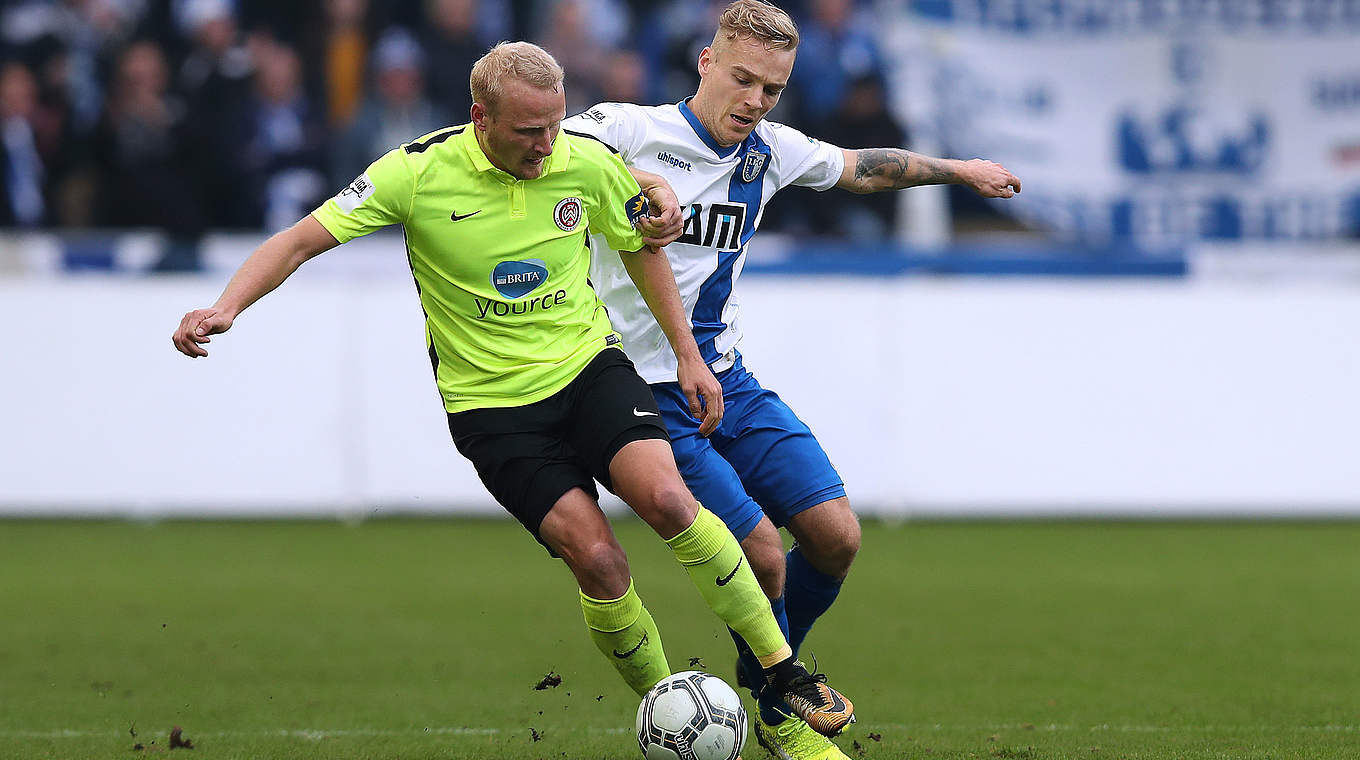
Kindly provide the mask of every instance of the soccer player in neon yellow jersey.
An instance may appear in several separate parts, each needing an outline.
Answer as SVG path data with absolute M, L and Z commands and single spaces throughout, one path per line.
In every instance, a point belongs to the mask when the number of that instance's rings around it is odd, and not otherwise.
M 707 433 L 722 419 L 722 390 L 705 363 L 687 323 L 668 260 L 635 229 L 648 208 L 638 185 L 617 156 L 595 138 L 559 131 L 565 112 L 561 69 L 548 53 L 528 42 L 498 44 L 471 69 L 471 123 L 434 132 L 386 153 L 344 190 L 297 224 L 264 242 L 237 271 L 214 306 L 186 313 L 172 339 L 177 349 L 190 357 L 207 356 L 203 345 L 314 255 L 389 224 L 404 225 L 407 251 L 426 319 L 426 339 L 453 440 L 495 498 L 572 571 L 578 583 L 585 622 L 598 648 L 639 696 L 670 673 L 656 626 L 633 586 L 626 558 L 597 502 L 596 479 L 618 495 L 666 541 L 716 614 L 751 644 L 773 689 L 805 708 L 805 718 L 837 731 L 853 719 L 853 705 L 797 663 L 737 542 L 721 520 L 695 501 L 678 474 L 657 404 L 623 352 L 602 304 L 589 286 L 587 232 L 603 236 L 620 255 L 663 328 L 679 361 L 679 382 Z

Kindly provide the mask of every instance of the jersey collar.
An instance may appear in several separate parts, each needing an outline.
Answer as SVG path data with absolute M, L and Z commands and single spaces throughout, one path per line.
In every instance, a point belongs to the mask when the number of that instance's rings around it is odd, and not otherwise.
M 707 129 L 689 107 L 688 103 L 693 96 L 684 99 L 678 105 L 679 110 L 701 141 L 721 158 L 726 158 L 730 156 L 740 147 L 740 143 L 725 147 L 718 144 Z
M 466 129 L 459 136 L 470 161 L 475 169 L 480 172 L 489 172 L 500 177 L 518 181 L 515 177 L 493 165 L 476 139 L 476 124 L 469 123 Z M 570 140 L 564 138 L 560 131 L 552 152 L 545 162 L 543 176 L 565 170 L 570 156 Z

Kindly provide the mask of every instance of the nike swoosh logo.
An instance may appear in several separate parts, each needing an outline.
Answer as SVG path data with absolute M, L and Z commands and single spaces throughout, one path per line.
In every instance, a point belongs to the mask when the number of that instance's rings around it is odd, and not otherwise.
M 843 699 L 833 690 L 829 690 L 832 704 L 822 711 L 834 714 L 842 713 L 846 710 L 847 706 Z
M 451 221 L 459 221 L 470 217 L 480 213 L 481 209 L 464 215 L 458 215 L 455 211 L 451 215 Z
M 725 577 L 716 579 L 717 585 L 721 587 L 727 585 L 732 580 L 744 561 L 744 556 L 739 561 L 737 566 L 735 566 L 731 572 Z
M 625 659 L 631 656 L 639 650 L 646 642 L 649 635 L 645 632 L 642 639 L 631 649 L 626 652 L 620 652 L 617 650 L 612 650 L 612 654 L 617 658 L 621 659 Z
M 633 410 L 633 414 L 638 417 L 655 416 L 659 416 L 657 412 L 642 411 L 635 407 Z

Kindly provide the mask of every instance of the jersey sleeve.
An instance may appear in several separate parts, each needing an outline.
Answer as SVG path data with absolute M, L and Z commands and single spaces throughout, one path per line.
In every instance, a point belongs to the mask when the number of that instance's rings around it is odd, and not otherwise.
M 809 187 L 819 191 L 830 189 L 839 180 L 844 168 L 844 155 L 840 147 L 813 138 L 792 127 L 771 122 L 771 133 L 775 143 L 773 154 L 776 158 L 779 186 L 795 185 Z
M 414 175 L 400 147 L 377 159 L 366 170 L 336 195 L 311 213 L 341 244 L 381 228 L 405 221 L 410 212 L 414 191 Z
M 636 159 L 644 131 L 644 117 L 640 108 L 636 105 L 610 102 L 598 104 L 564 121 L 563 129 L 588 135 L 603 143 L 621 156 L 627 165 Z
M 648 203 L 640 188 L 618 155 L 601 151 L 597 180 L 594 184 L 595 198 L 588 213 L 589 229 L 592 234 L 603 235 L 611 248 L 619 251 L 632 252 L 641 249 L 644 245 L 641 233 L 636 229 L 636 225 L 648 212 Z

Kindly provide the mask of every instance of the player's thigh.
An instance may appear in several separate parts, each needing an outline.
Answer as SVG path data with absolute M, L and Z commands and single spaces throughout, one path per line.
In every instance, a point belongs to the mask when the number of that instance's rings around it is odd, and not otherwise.
M 655 439 L 631 441 L 616 453 L 609 465 L 612 490 L 662 538 L 667 539 L 679 534 L 693 523 L 698 507 L 695 499 L 688 490 L 676 469 L 669 445 L 666 441 Z
M 724 421 L 725 435 L 718 441 L 719 453 L 729 463 L 748 493 L 760 504 L 776 525 L 786 526 L 795 515 L 816 505 L 845 496 L 844 484 L 826 453 L 809 428 L 777 394 L 762 387 L 748 374 L 740 384 L 736 384 L 725 393 L 726 417 Z
M 551 415 L 542 408 L 515 407 L 504 409 L 482 409 L 448 414 L 449 429 L 459 452 L 472 463 L 479 477 L 492 496 L 556 557 L 555 551 L 539 532 L 544 519 L 563 495 L 576 488 L 593 500 L 598 498 L 598 492 L 588 470 L 570 445 L 559 436 L 547 431 L 548 427 L 542 418 Z
M 669 432 L 676 465 L 687 486 L 700 503 L 720 517 L 739 541 L 744 541 L 764 516 L 761 508 L 744 487 L 741 479 L 731 465 L 715 448 L 712 440 L 698 434 L 699 422 L 688 415 L 688 402 L 676 383 L 654 384 L 652 388 Z
M 631 443 L 638 441 L 668 442 L 667 430 L 651 390 L 636 372 L 632 364 L 621 350 L 607 348 L 599 354 L 574 381 L 568 415 L 563 428 L 566 440 L 579 454 L 593 476 L 611 490 L 617 493 L 610 466 L 619 452 Z M 671 460 L 666 453 L 659 465 L 664 470 Z

